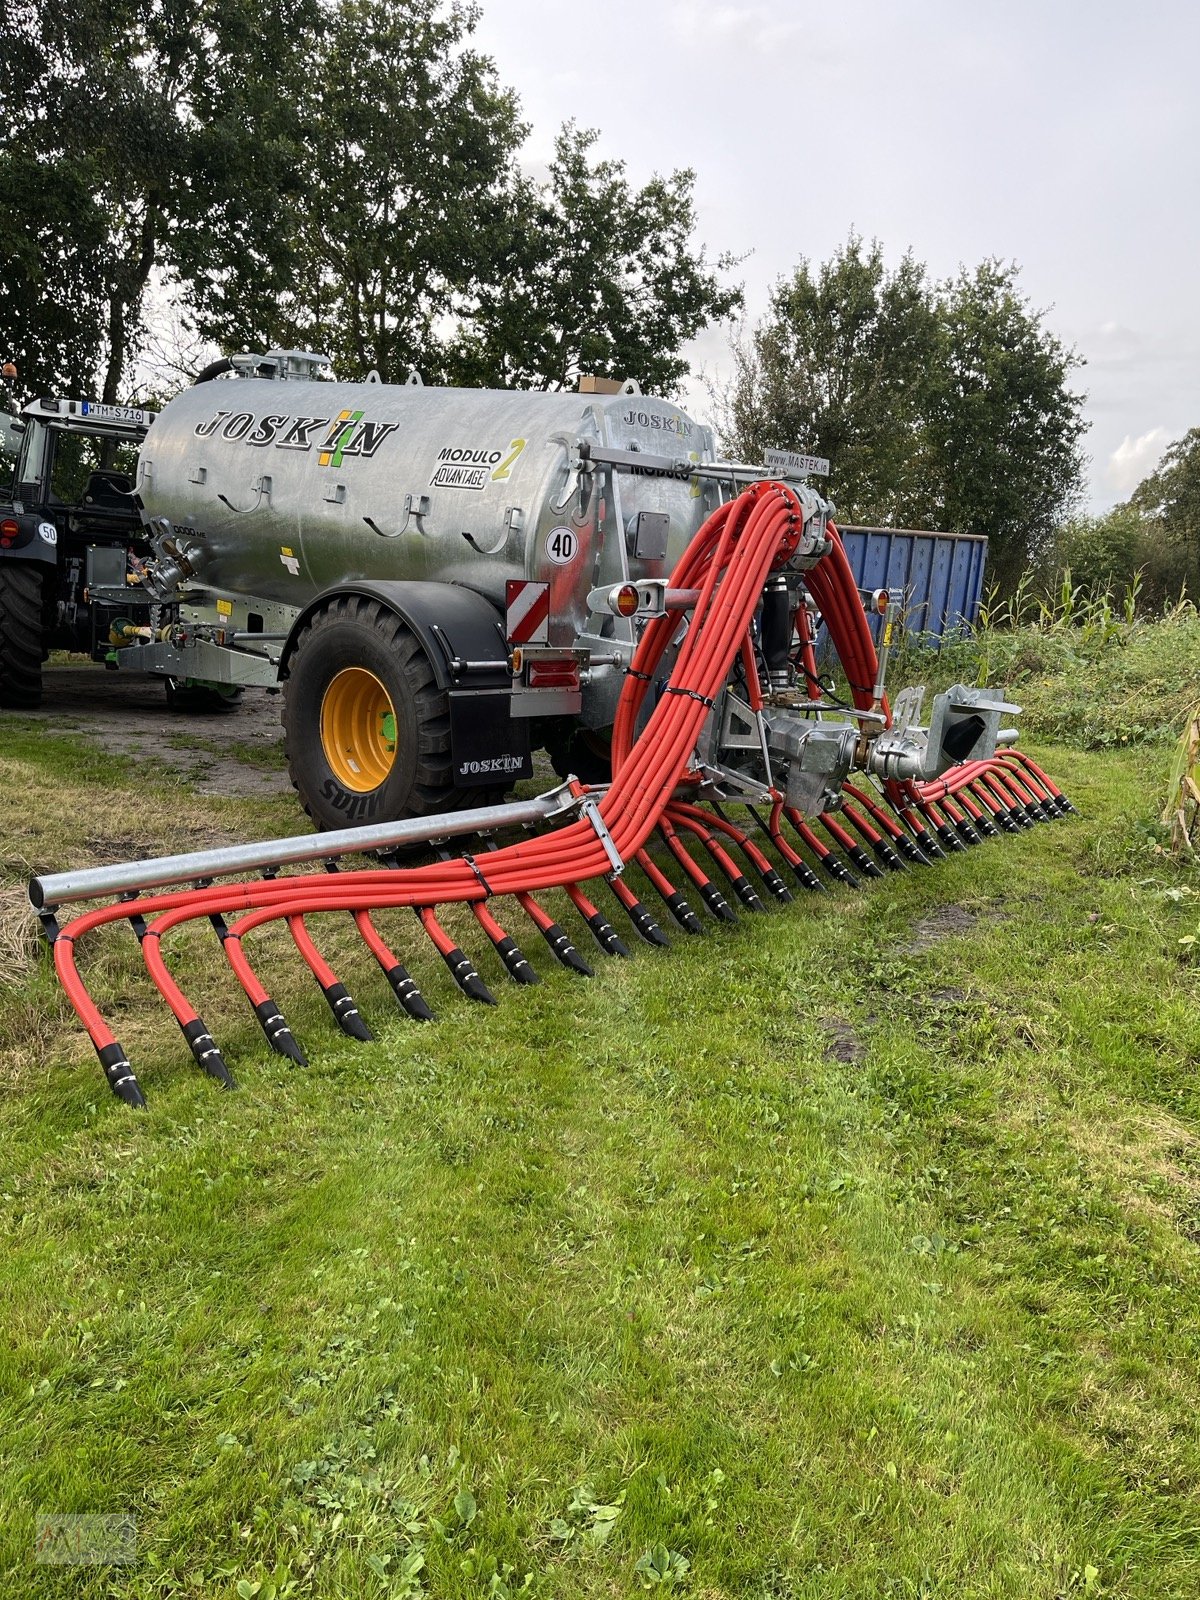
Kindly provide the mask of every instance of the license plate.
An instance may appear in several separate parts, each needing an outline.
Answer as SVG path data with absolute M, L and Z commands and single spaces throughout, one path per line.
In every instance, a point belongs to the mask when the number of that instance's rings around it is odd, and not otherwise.
M 83 401 L 79 404 L 81 415 L 99 420 L 112 421 L 122 421 L 140 425 L 148 425 L 151 415 L 142 409 L 112 404 Z

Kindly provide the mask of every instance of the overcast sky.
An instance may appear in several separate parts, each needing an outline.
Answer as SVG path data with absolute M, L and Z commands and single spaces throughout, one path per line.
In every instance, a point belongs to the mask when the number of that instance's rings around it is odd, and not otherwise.
M 1087 360 L 1075 383 L 1087 392 L 1090 500 L 1097 511 L 1124 497 L 1156 463 L 1165 445 L 1200 423 L 1200 7 L 1195 0 L 1092 1 L 848 0 L 818 6 L 813 0 L 615 0 L 567 7 L 538 0 L 483 0 L 476 44 L 494 58 L 501 80 L 517 90 L 534 131 L 524 157 L 533 169 L 547 161 L 560 123 L 571 117 L 600 130 L 602 155 L 623 159 L 635 181 L 685 165 L 695 168 L 700 238 L 711 254 L 753 252 L 739 269 L 751 317 L 762 315 L 772 283 L 805 256 L 818 263 L 832 255 L 852 229 L 881 241 L 892 266 L 908 247 L 939 278 L 993 255 L 1020 263 L 1023 287 L 1055 333 Z M 727 366 L 726 336 L 714 330 L 692 350 L 693 365 Z M 703 418 L 704 390 L 694 387 L 688 407 Z

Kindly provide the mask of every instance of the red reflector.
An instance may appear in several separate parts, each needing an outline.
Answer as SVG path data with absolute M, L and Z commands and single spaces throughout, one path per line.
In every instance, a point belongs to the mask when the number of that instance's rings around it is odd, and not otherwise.
M 16 538 L 19 532 L 19 525 L 15 519 L 7 518 L 0 522 L 0 536 L 7 540 L 12 540 Z
M 630 617 L 636 613 L 639 603 L 639 593 L 637 587 L 632 584 L 624 584 L 617 592 L 614 602 L 614 607 L 617 614 L 623 617 Z
M 873 596 L 874 608 L 880 616 L 886 615 L 890 604 L 890 595 L 888 590 L 884 589 L 878 589 Z
M 561 659 L 552 659 L 532 660 L 529 665 L 529 688 L 552 688 L 578 690 L 580 686 L 578 663 L 573 659 Z

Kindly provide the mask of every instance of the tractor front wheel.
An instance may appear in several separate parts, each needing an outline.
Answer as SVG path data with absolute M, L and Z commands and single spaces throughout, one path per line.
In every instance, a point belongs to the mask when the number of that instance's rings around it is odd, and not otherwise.
M 37 707 L 42 699 L 42 608 L 44 572 L 39 563 L 6 559 L 0 563 L 0 707 L 26 709 Z
M 477 792 L 460 789 L 453 783 L 448 693 L 438 687 L 432 667 L 413 631 L 382 603 L 362 596 L 343 596 L 332 601 L 306 621 L 291 656 L 285 690 L 283 721 L 289 775 L 306 812 L 320 828 L 333 829 L 438 813 L 477 799 Z

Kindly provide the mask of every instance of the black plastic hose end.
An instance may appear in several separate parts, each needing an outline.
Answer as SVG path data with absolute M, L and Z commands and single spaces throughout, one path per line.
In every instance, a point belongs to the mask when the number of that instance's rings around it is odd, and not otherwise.
M 544 938 L 557 959 L 562 965 L 586 977 L 593 977 L 592 969 L 579 954 L 560 925 L 552 921 L 542 932 Z
M 123 1047 L 117 1042 L 103 1047 L 97 1047 L 97 1054 L 110 1088 L 124 1103 L 135 1108 L 145 1108 L 146 1101 Z
M 269 997 L 253 1007 L 269 1045 L 274 1052 L 302 1066 L 309 1064 L 306 1056 L 291 1032 L 274 1001 Z
M 642 903 L 635 900 L 625 908 L 636 931 L 647 942 L 661 948 L 669 947 L 670 940 L 650 915 Z
M 836 857 L 831 854 L 822 859 L 822 865 L 829 874 L 837 881 L 856 889 L 861 887 L 860 880 Z
M 871 846 L 878 861 L 882 863 L 884 867 L 893 872 L 907 870 L 903 861 L 897 853 L 885 839 L 881 838 Z
M 906 834 L 899 834 L 895 839 L 896 848 L 908 861 L 918 865 L 931 866 L 932 862 L 922 849 Z
M 703 934 L 703 926 L 695 913 L 691 908 L 680 891 L 673 891 L 663 896 L 665 903 L 678 924 L 689 934 L 698 935 Z
M 345 1034 L 362 1042 L 374 1042 L 375 1036 L 365 1022 L 344 985 L 338 982 L 322 987 L 322 991 L 339 1027 Z
M 949 853 L 965 851 L 966 846 L 949 825 L 944 823 L 936 825 L 937 836 Z
M 768 892 L 782 903 L 790 903 L 794 898 L 780 874 L 772 866 L 760 870 L 761 879 Z
M 197 1018 L 180 1026 L 195 1060 L 204 1072 L 229 1089 L 236 1089 L 236 1083 L 206 1027 L 201 1019 Z
M 741 904 L 754 913 L 766 911 L 764 905 L 745 875 L 740 874 L 730 879 L 731 886 Z
M 494 942 L 494 946 L 511 978 L 517 983 L 525 985 L 534 985 L 540 983 L 541 979 L 510 936 L 506 936 Z
M 866 878 L 882 878 L 885 874 L 871 859 L 859 845 L 852 845 L 846 848 L 846 853 L 852 862 Z
M 982 841 L 981 837 L 969 821 L 965 818 L 955 823 L 956 829 L 960 837 L 968 847 L 979 845 Z
M 456 983 L 468 997 L 480 1003 L 496 1006 L 498 1001 L 488 988 L 470 961 L 458 947 L 452 947 L 449 951 L 443 953 L 443 958 Z
M 415 1020 L 424 1021 L 435 1021 L 435 1015 L 426 1002 L 412 977 L 401 963 L 397 963 L 385 972 L 396 999 L 408 1015 Z
M 702 897 L 711 914 L 719 920 L 728 923 L 735 923 L 737 919 L 735 911 L 710 881 L 698 886 Z
M 914 830 L 916 834 L 916 840 L 919 846 L 932 861 L 945 859 L 946 853 L 935 836 L 926 829 L 922 827 Z
M 628 958 L 631 953 L 609 922 L 598 911 L 585 918 L 586 923 L 603 952 L 609 956 Z

